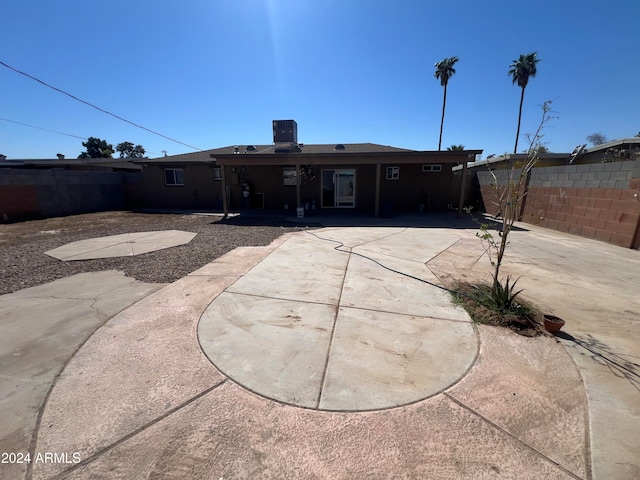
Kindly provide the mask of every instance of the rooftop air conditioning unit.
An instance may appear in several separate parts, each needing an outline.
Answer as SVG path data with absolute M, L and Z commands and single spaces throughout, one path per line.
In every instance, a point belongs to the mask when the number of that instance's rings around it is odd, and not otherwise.
M 297 123 L 293 120 L 273 120 L 273 140 L 275 144 L 284 143 L 297 144 Z

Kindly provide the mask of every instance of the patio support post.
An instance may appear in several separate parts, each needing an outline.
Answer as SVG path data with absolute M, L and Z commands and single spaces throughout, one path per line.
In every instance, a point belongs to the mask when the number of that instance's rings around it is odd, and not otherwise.
M 380 162 L 376 162 L 376 172 L 375 195 L 375 215 L 374 213 L 375 218 L 379 218 L 380 196 L 380 182 L 381 166 Z
M 461 217 L 464 204 L 465 196 L 466 183 L 467 169 L 467 162 L 466 159 L 463 163 L 462 175 L 460 189 L 459 203 L 457 217 L 459 220 Z
M 300 180 L 300 165 L 296 163 L 295 167 L 296 171 L 296 204 L 297 208 L 302 206 L 301 201 Z
M 223 205 L 224 218 L 227 218 L 229 213 L 228 208 L 226 182 L 225 167 L 223 163 L 220 166 L 221 172 L 220 170 L 221 178 L 221 190 Z

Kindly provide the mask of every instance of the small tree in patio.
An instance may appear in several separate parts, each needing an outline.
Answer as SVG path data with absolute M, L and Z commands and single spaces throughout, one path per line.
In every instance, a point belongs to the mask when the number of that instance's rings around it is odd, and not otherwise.
M 530 171 L 538 161 L 538 156 L 542 147 L 543 128 L 547 122 L 554 118 L 551 114 L 551 101 L 546 101 L 542 106 L 542 118 L 535 133 L 527 136 L 529 143 L 526 158 L 519 162 L 515 162 L 510 169 L 500 171 L 496 174 L 493 170 L 489 169 L 492 179 L 492 185 L 494 197 L 492 201 L 497 208 L 498 213 L 495 217 L 500 217 L 502 223 L 497 225 L 498 238 L 496 239 L 489 228 L 489 223 L 480 223 L 480 231 L 475 235 L 487 244 L 487 253 L 494 269 L 489 301 L 498 311 L 510 311 L 519 292 L 514 292 L 517 280 L 512 283 L 508 275 L 503 286 L 500 280 L 500 270 L 508 243 L 508 238 L 513 228 L 515 221 L 519 219 L 524 198 L 526 194 L 525 188 Z

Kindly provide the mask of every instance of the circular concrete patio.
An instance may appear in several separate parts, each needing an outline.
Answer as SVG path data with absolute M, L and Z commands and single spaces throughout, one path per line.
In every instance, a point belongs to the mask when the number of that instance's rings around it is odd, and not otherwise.
M 437 394 L 458 381 L 471 367 L 476 357 L 479 342 L 468 315 L 461 309 L 452 305 L 449 295 L 440 289 L 384 269 L 363 257 L 336 253 L 335 244 L 308 235 L 291 238 L 214 300 L 201 317 L 198 330 L 200 343 L 206 355 L 220 371 L 248 390 L 277 401 L 312 409 L 335 411 L 359 411 L 383 409 L 409 404 Z M 402 247 L 402 237 L 373 240 L 358 251 L 401 269 L 437 282 L 424 263 L 407 261 L 383 253 L 391 246 Z M 354 245 L 362 239 L 344 238 L 345 230 L 340 230 L 341 240 Z

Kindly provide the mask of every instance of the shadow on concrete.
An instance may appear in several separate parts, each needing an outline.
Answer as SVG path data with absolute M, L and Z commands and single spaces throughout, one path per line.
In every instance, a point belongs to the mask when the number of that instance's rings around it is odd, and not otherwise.
M 351 210 L 338 210 L 334 212 L 316 211 L 308 212 L 302 217 L 297 217 L 294 212 L 258 210 L 248 210 L 235 213 L 211 223 L 250 226 L 265 226 L 308 227 L 312 228 L 323 227 L 401 227 L 424 228 L 438 228 L 475 230 L 480 228 L 479 222 L 489 224 L 489 230 L 498 230 L 501 222 L 488 217 L 477 216 L 477 221 L 468 214 L 463 214 L 460 219 L 455 212 L 413 213 L 399 213 L 391 217 L 381 217 L 377 218 L 370 214 L 359 213 Z M 513 231 L 527 231 L 521 227 L 514 226 Z
M 611 347 L 590 335 L 587 335 L 585 339 L 573 336 L 564 332 L 559 332 L 555 335 L 559 338 L 573 342 L 575 344 L 575 348 L 580 347 L 588 352 L 586 355 L 590 356 L 593 361 L 608 368 L 615 377 L 627 379 L 636 390 L 640 391 L 640 365 L 627 359 L 622 355 L 612 351 Z M 580 354 L 585 356 L 585 353 Z

